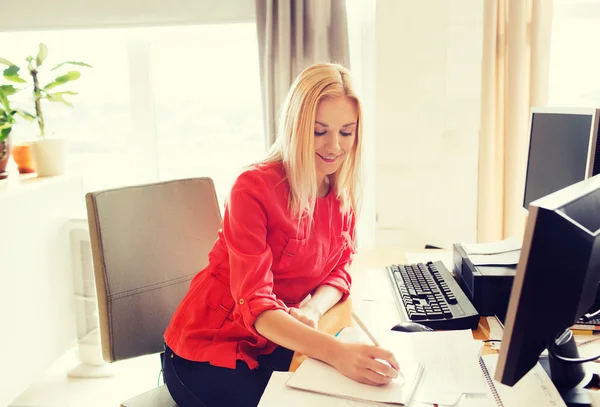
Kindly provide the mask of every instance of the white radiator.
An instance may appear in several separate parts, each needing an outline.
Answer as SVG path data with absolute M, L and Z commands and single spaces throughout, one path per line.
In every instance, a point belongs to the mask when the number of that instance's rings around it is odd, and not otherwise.
M 87 219 L 70 219 L 69 224 L 69 233 L 71 249 L 71 261 L 73 272 L 74 292 L 76 304 L 76 317 L 78 345 L 78 353 L 81 364 L 70 371 L 68 375 L 74 377 L 105 377 L 113 375 L 110 365 L 103 360 L 100 338 L 94 270 L 89 231 Z

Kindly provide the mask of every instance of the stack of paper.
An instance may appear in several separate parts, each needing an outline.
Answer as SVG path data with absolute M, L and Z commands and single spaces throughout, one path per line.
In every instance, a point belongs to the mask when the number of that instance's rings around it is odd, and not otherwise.
M 473 264 L 477 266 L 488 265 L 514 265 L 518 264 L 521 246 L 521 242 L 516 239 L 516 237 L 511 237 L 499 242 L 472 244 L 463 243 L 461 244 Z
M 455 331 L 421 332 L 406 333 L 391 331 L 382 344 L 383 347 L 391 350 L 398 360 L 411 361 L 423 364 L 424 368 L 423 378 L 413 398 L 419 402 L 454 405 L 464 393 L 483 393 L 485 389 L 485 384 L 479 363 L 479 359 L 482 342 L 474 340 L 470 330 Z

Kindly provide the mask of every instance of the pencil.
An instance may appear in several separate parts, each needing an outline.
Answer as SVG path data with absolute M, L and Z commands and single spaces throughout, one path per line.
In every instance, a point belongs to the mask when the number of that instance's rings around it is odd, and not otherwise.
M 353 310 L 352 315 L 353 317 L 356 321 L 359 326 L 366 334 L 375 345 L 379 347 L 381 346 L 379 342 L 371 333 L 364 323 L 362 321 L 354 311 Z

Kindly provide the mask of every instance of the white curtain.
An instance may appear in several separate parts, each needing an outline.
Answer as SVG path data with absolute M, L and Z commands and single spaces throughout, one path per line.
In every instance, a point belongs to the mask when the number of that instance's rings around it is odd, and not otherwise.
M 278 115 L 281 106 L 293 81 L 300 72 L 308 66 L 317 62 L 337 62 L 349 68 L 348 32 L 345 0 L 256 0 L 256 16 L 264 113 L 265 119 L 266 142 L 267 148 L 275 141 Z
M 546 106 L 548 97 L 549 59 L 553 0 L 486 0 L 484 8 L 484 23 L 482 89 L 482 109 L 479 154 L 478 211 L 477 235 L 480 242 L 497 241 L 509 236 L 523 237 L 526 213 L 522 205 L 529 136 L 530 107 L 535 106 Z

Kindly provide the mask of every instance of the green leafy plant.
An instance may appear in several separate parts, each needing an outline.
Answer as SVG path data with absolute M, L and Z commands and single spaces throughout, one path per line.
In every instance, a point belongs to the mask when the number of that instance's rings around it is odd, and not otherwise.
M 13 85 L 0 85 L 0 142 L 4 141 L 10 134 L 12 130 L 12 126 L 14 125 L 16 116 L 19 115 L 28 120 L 35 120 L 34 116 L 22 110 L 12 108 L 8 97 L 14 94 L 18 91 Z
M 21 85 L 25 84 L 24 88 L 15 88 L 11 85 L 2 85 L 12 87 L 6 91 L 11 95 L 30 86 L 32 94 L 35 110 L 35 114 L 29 114 L 25 112 L 17 113 L 27 119 L 33 119 L 37 121 L 40 131 L 40 135 L 43 139 L 46 133 L 44 118 L 42 110 L 42 100 L 46 100 L 52 102 L 62 103 L 68 106 L 72 106 L 70 102 L 65 99 L 65 95 L 74 95 L 78 94 L 69 90 L 61 90 L 62 86 L 80 78 L 81 74 L 78 70 L 71 70 L 55 77 L 49 82 L 44 85 L 40 85 L 40 69 L 48 55 L 48 47 L 44 44 L 40 42 L 38 53 L 35 58 L 31 55 L 26 58 L 29 81 L 23 78 L 20 74 L 21 68 L 7 59 L 0 58 L 0 64 L 8 66 L 3 72 L 3 77 L 8 81 Z M 91 68 L 91 65 L 82 62 L 70 61 L 59 63 L 49 71 L 56 71 L 66 66 L 78 66 Z

